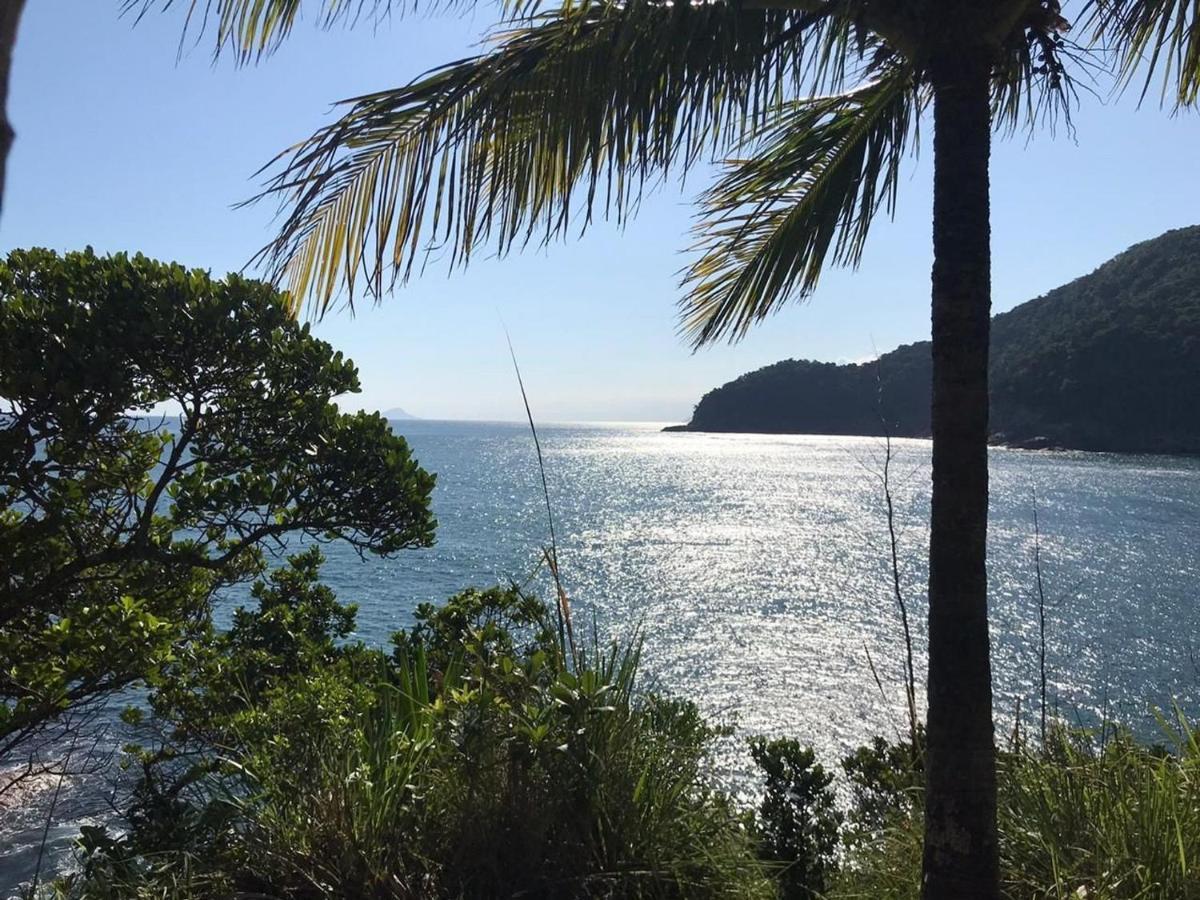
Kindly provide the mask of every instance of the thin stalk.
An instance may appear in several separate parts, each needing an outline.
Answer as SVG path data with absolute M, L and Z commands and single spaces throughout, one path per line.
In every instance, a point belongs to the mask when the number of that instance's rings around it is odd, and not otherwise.
M 905 685 L 911 741 L 915 752 L 917 745 L 917 717 L 915 695 L 915 673 L 911 634 L 906 601 L 903 595 L 899 571 L 898 542 L 895 525 L 894 503 L 890 487 L 890 467 L 892 454 L 890 438 L 890 434 L 885 434 L 885 455 L 883 481 L 887 512 L 892 574 L 894 596 L 900 613 L 906 653 L 905 664 Z
M 915 696 L 915 667 L 907 605 L 901 585 L 898 545 L 898 538 L 895 525 L 894 499 L 890 487 L 890 468 L 892 460 L 892 449 L 889 425 L 883 411 L 883 394 L 881 364 L 877 361 L 876 370 L 878 411 L 884 433 L 885 453 L 882 480 L 886 507 L 890 549 L 893 593 L 900 614 L 906 654 L 905 661 L 905 688 L 911 744 L 915 754 L 918 747 L 918 723 Z
M 557 595 L 556 614 L 560 647 L 568 649 L 573 663 L 578 667 L 578 660 L 571 622 L 569 600 L 561 582 L 552 505 L 549 495 L 545 464 L 538 434 L 510 335 L 505 327 L 505 334 L 535 447 L 546 510 L 550 541 L 550 547 L 542 550 L 555 585 Z
M 1039 629 L 1039 673 L 1040 695 L 1040 735 L 1042 746 L 1046 746 L 1047 724 L 1047 681 L 1046 658 L 1046 609 L 1042 570 L 1040 556 L 1040 530 L 1036 491 L 1035 487 L 1033 498 L 1034 550 L 1035 579 L 1038 605 Z
M 888 698 L 885 690 L 872 658 L 866 640 L 863 644 L 870 672 L 871 672 L 882 698 L 886 702 Z

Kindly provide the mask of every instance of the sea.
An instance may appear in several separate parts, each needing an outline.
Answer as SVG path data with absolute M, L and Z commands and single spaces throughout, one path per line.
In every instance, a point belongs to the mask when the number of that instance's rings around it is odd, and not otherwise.
M 887 495 L 892 496 L 902 598 L 909 611 L 918 677 L 924 669 L 930 450 L 928 441 L 860 437 L 665 433 L 657 423 L 541 424 L 538 429 L 561 576 L 582 638 L 642 642 L 642 686 L 695 701 L 707 716 L 732 728 L 717 749 L 714 770 L 728 789 L 748 796 L 755 790 L 744 746 L 749 735 L 789 735 L 813 746 L 827 764 L 877 733 L 893 738 L 905 733 L 904 642 L 893 578 Z M 989 544 L 990 618 L 998 740 L 1033 724 L 1040 712 L 1040 609 L 1043 614 L 1049 712 L 1084 726 L 1116 718 L 1149 740 L 1164 739 L 1162 714 L 1200 712 L 1200 458 L 994 449 L 989 454 L 991 490 Z M 412 624 L 416 604 L 442 600 L 466 587 L 515 582 L 550 597 L 542 553 L 552 540 L 537 454 L 528 423 L 394 421 L 422 465 L 438 477 L 432 503 L 438 522 L 436 545 L 387 559 L 361 558 L 347 548 L 327 546 L 324 577 L 342 600 L 359 604 L 357 638 L 376 644 Z M 32 806 L 0 824 L 0 896 L 32 874 L 47 818 Z M 70 834 L 106 813 L 76 799 L 87 792 L 69 784 L 50 827 L 52 867 L 69 857 Z M 217 617 L 223 620 L 246 596 L 236 592 L 223 599 Z

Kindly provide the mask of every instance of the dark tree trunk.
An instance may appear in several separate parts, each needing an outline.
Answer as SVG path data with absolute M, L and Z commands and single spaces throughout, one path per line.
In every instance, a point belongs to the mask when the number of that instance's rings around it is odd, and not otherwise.
M 929 569 L 929 645 L 926 815 L 922 897 L 926 900 L 994 900 L 999 897 L 996 816 L 996 786 L 986 579 L 988 384 L 990 293 L 989 159 L 991 127 L 987 55 L 963 51 L 930 67 L 934 90 L 934 188 L 932 298 L 932 401 L 933 471 Z
M 3 206 L 7 161 L 15 135 L 8 117 L 8 93 L 13 51 L 15 45 L 19 21 L 25 0 L 0 0 L 0 211 Z

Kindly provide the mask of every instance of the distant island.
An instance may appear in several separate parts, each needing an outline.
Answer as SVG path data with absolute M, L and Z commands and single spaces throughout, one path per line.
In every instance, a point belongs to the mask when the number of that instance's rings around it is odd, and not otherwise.
M 1021 447 L 1049 447 L 1130 452 L 1200 452 L 1200 238 L 1200 225 L 1171 231 L 1134 246 L 1087 275 L 993 318 L 991 362 L 991 423 L 994 442 Z M 927 437 L 930 432 L 930 342 L 902 346 L 873 362 L 847 365 L 790 359 L 753 371 L 703 395 L 688 424 L 669 428 L 678 431 L 882 435 L 886 429 L 894 436 Z
M 394 407 L 380 413 L 387 420 L 414 420 L 419 417 L 412 415 L 400 407 Z

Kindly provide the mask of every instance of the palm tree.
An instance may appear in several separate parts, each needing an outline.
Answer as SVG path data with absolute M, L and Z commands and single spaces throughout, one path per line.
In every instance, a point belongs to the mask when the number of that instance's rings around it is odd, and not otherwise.
M 932 307 L 933 461 L 929 575 L 927 775 L 923 896 L 930 899 L 998 897 L 995 773 L 985 559 L 987 518 L 988 356 L 990 303 L 989 158 L 992 132 L 1066 109 L 1070 91 L 1062 66 L 1070 54 L 1057 0 L 568 0 L 508 0 L 491 48 L 399 87 L 346 101 L 339 119 L 277 158 L 265 194 L 281 201 L 285 213 L 280 234 L 258 257 L 271 274 L 288 285 L 295 302 L 323 312 L 341 297 L 378 299 L 437 256 L 461 266 L 483 248 L 499 251 L 550 241 L 601 216 L 619 221 L 634 214 L 646 189 L 711 157 L 728 158 L 722 175 L 701 200 L 694 261 L 683 277 L 682 328 L 696 346 L 740 336 L 786 302 L 811 295 L 825 266 L 858 264 L 875 213 L 893 208 L 902 160 L 916 142 L 918 121 L 932 104 L 934 168 Z M 293 28 L 301 0 L 191 0 L 189 14 L 214 12 L 220 46 L 232 45 L 244 60 L 267 52 Z M 320 16 L 327 22 L 389 10 L 388 0 L 323 0 Z

